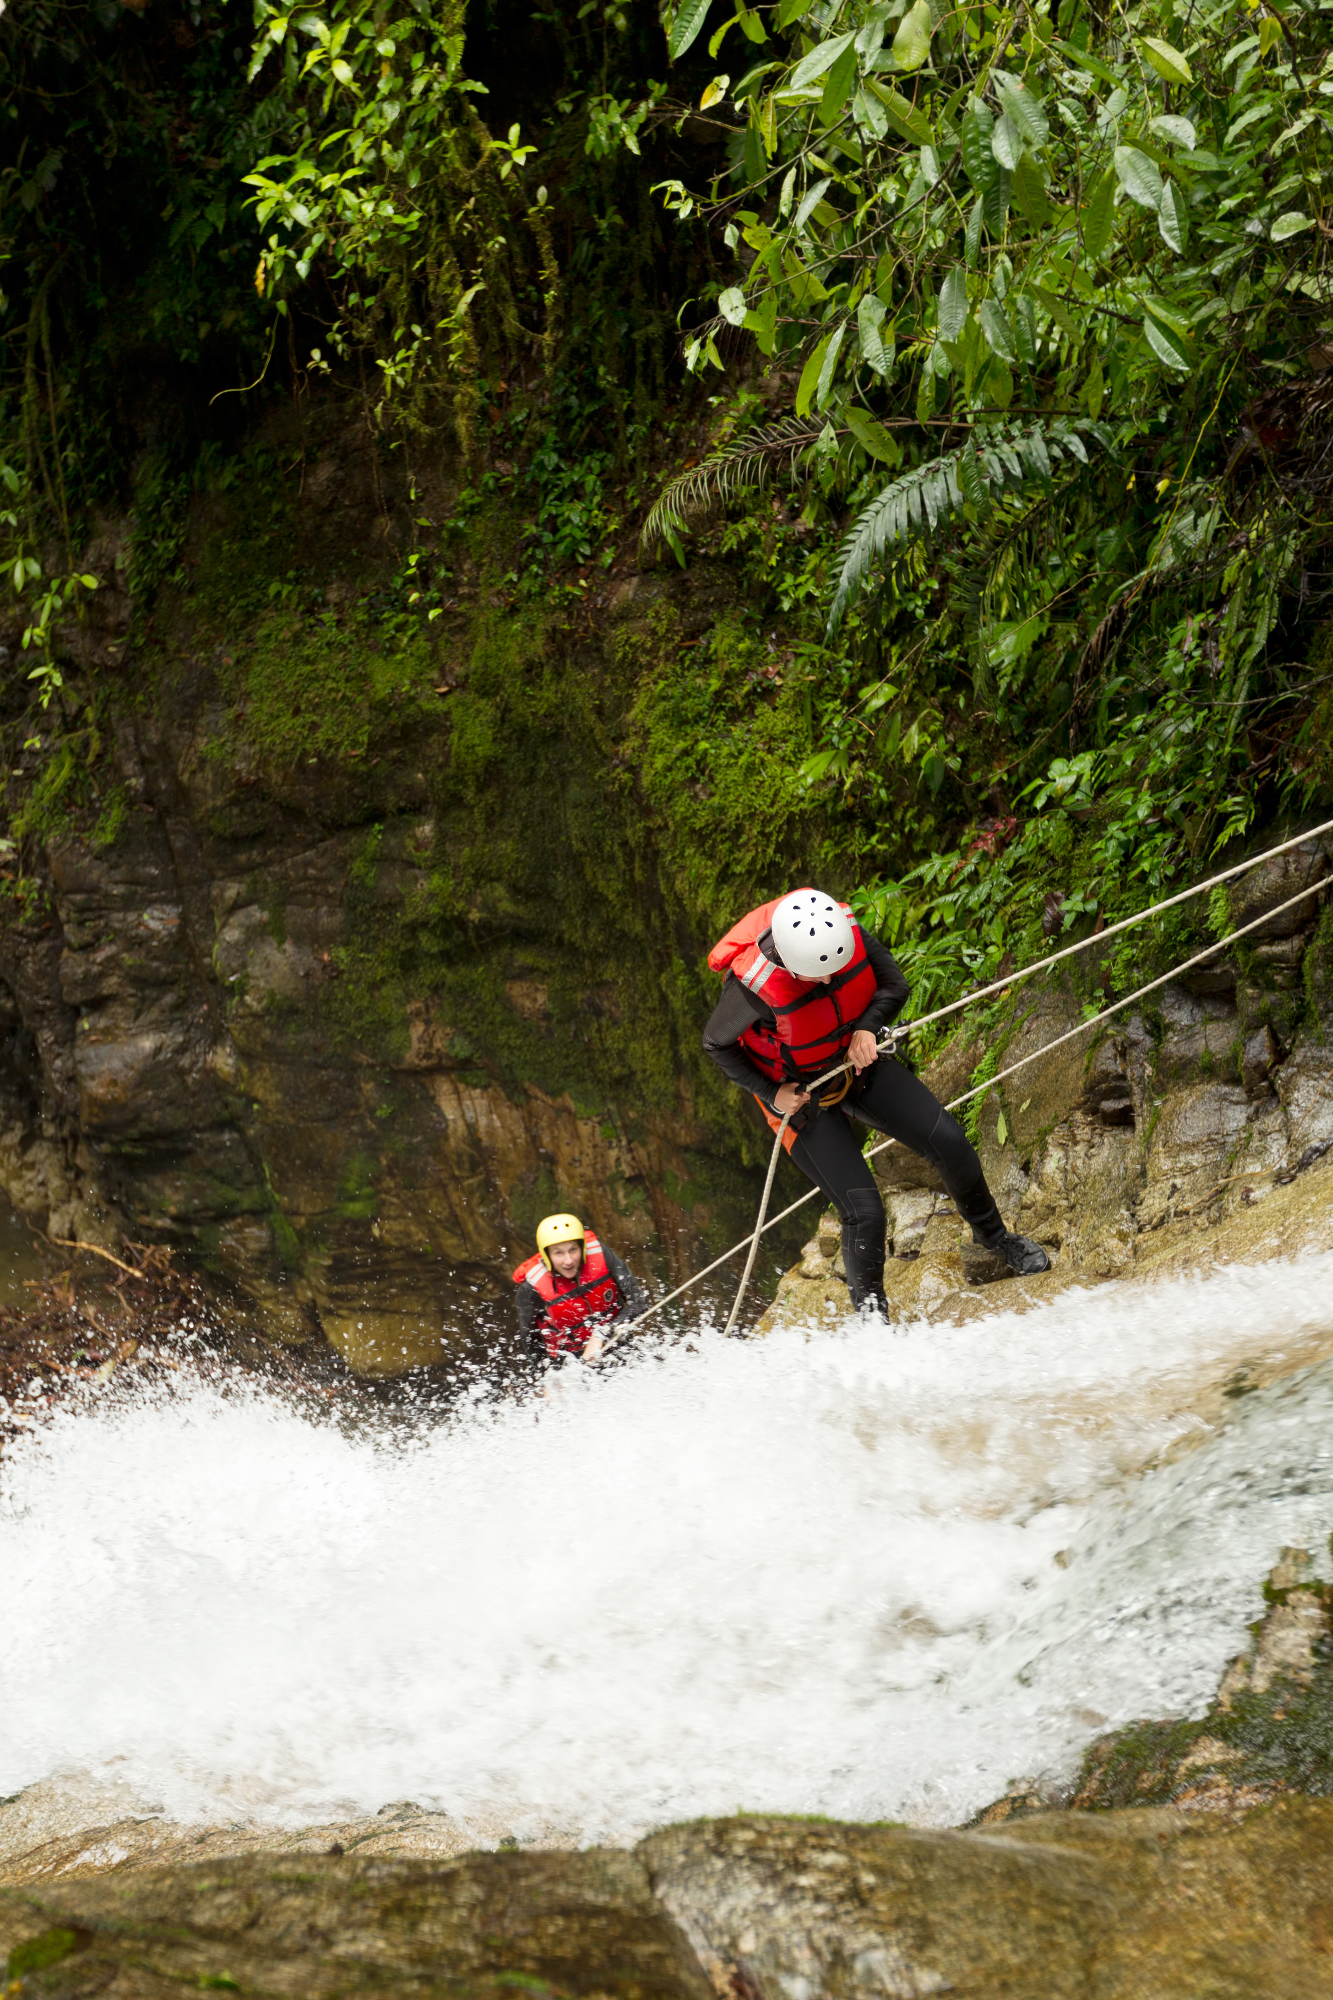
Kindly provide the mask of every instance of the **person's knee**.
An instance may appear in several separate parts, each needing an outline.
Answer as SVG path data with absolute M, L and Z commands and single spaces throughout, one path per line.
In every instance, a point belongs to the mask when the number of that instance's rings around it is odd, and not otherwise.
M 877 1188 L 854 1187 L 846 1191 L 844 1198 L 843 1221 L 861 1239 L 871 1241 L 885 1233 L 886 1217 L 883 1201 Z
M 930 1151 L 946 1184 L 961 1187 L 970 1186 L 983 1175 L 980 1160 L 962 1125 L 943 1107 L 930 1138 Z

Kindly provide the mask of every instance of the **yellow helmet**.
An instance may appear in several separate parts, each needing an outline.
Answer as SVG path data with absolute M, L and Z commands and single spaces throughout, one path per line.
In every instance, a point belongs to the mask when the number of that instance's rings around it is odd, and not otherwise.
M 547 1269 L 552 1270 L 549 1251 L 551 1245 L 575 1241 L 583 1244 L 585 1237 L 585 1229 L 578 1217 L 568 1213 L 550 1215 L 542 1220 L 536 1231 L 536 1246 Z

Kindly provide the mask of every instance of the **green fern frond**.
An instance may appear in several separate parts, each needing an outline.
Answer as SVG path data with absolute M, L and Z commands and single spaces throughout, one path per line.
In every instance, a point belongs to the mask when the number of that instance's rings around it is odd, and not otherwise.
M 791 460 L 818 441 L 824 422 L 790 418 L 748 432 L 670 481 L 649 512 L 641 532 L 641 544 L 646 550 L 654 541 L 678 534 L 689 512 L 730 499 L 743 490 L 761 487 L 782 459 Z
M 1068 457 L 1086 465 L 1087 453 L 1080 430 L 1094 431 L 1094 427 L 1059 418 L 1047 425 L 1005 426 L 971 434 L 960 446 L 895 479 L 862 512 L 844 541 L 839 577 L 825 635 L 830 640 L 875 565 L 891 550 L 933 533 L 941 523 L 961 510 L 966 499 L 984 508 L 990 496 L 1037 479 L 1049 484 L 1054 463 Z

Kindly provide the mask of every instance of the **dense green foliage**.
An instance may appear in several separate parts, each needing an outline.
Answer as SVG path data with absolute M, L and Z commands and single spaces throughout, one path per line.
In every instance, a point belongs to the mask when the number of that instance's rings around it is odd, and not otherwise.
M 1333 154 L 1327 14 L 1315 4 L 1142 5 L 932 8 L 928 0 L 780 0 L 715 28 L 707 51 L 744 72 L 708 82 L 701 102 L 735 121 L 729 168 L 706 188 L 673 182 L 666 197 L 684 218 L 706 217 L 734 254 L 734 273 L 687 349 L 696 370 L 720 369 L 746 333 L 791 413 L 730 434 L 662 493 L 646 530 L 676 543 L 710 500 L 738 509 L 779 472 L 797 480 L 805 525 L 820 537 L 819 622 L 807 612 L 803 656 L 817 748 L 805 771 L 863 829 L 881 829 L 883 868 L 860 907 L 910 953 L 929 993 L 1035 948 L 1048 890 L 1070 922 L 1134 905 L 1261 817 L 1325 796 L 1331 772 L 1322 616 L 1331 536 L 1333 300 L 1325 219 Z M 699 52 L 711 14 L 685 1 L 671 27 L 674 50 Z
M 7 79 L 0 136 L 0 448 L 4 569 L 18 610 L 4 690 L 12 765 L 24 771 L 19 833 L 49 833 L 72 800 L 115 837 L 114 790 L 91 777 L 107 737 L 107 677 L 82 659 L 99 510 L 132 515 L 127 584 L 141 622 L 178 568 L 192 494 L 304 481 L 311 411 L 338 408 L 373 441 L 381 555 L 345 605 L 323 602 L 324 569 L 255 516 L 260 611 L 221 684 L 272 763 L 306 752 L 345 761 L 432 711 L 447 640 L 469 606 L 572 625 L 601 573 L 623 563 L 648 500 L 647 540 L 726 564 L 733 578 L 711 638 L 644 655 L 623 647 L 625 735 L 604 754 L 632 766 L 639 804 L 697 934 L 793 868 L 818 867 L 911 962 L 919 1008 L 1034 951 L 1049 933 L 1136 905 L 1254 823 L 1311 806 L 1330 784 L 1326 588 L 1333 307 L 1326 293 L 1330 72 L 1324 12 L 1306 0 L 1178 11 L 1166 0 L 1101 13 L 1077 0 L 1014 8 L 819 0 L 726 10 L 689 0 L 663 26 L 650 3 L 550 10 L 344 0 L 290 13 L 271 0 L 160 0 L 132 7 L 47 0 L 0 20 Z M 491 698 L 469 681 L 451 699 L 451 773 L 480 797 L 501 759 Z M 58 698 L 54 729 L 32 705 Z

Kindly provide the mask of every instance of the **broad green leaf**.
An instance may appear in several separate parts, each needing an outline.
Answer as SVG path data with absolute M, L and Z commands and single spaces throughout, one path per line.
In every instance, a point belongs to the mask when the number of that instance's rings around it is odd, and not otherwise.
M 1161 360 L 1174 369 L 1187 374 L 1192 365 L 1185 342 L 1181 335 L 1154 317 L 1150 311 L 1145 309 L 1143 322 L 1144 332 L 1149 344 Z
M 1065 40 L 1054 37 L 1049 45 L 1069 62 L 1112 87 L 1118 87 L 1123 81 L 1123 75 L 1108 66 L 1105 62 Z
M 1080 341 L 1080 330 L 1073 321 L 1060 298 L 1047 287 L 1033 282 L 1032 291 L 1056 327 L 1072 342 Z
M 969 214 L 965 234 L 965 259 L 969 269 L 976 268 L 979 252 L 983 225 L 982 202 L 978 196 Z
M 851 92 L 857 73 L 857 59 L 854 47 L 848 47 L 840 56 L 828 73 L 819 107 L 819 118 L 827 127 L 835 122 Z
M 1007 170 L 997 169 L 996 181 L 982 192 L 983 216 L 988 230 L 993 238 L 998 240 L 1003 236 L 1008 214 L 1011 177 Z
M 1266 16 L 1259 24 L 1259 41 L 1261 58 L 1267 56 L 1273 48 L 1281 42 L 1283 33 L 1280 21 L 1271 16 Z
M 739 327 L 744 323 L 747 313 L 744 291 L 736 286 L 723 291 L 718 298 L 718 308 L 720 313 L 731 325 Z
M 914 0 L 914 4 L 900 22 L 892 44 L 892 54 L 899 68 L 908 71 L 920 68 L 928 58 L 933 25 L 929 0 Z
M 1103 254 L 1110 240 L 1114 219 L 1114 201 L 1117 176 L 1113 168 L 1108 168 L 1093 184 L 1080 215 L 1084 247 L 1089 257 L 1096 260 Z
M 1232 45 L 1221 58 L 1220 68 L 1224 71 L 1244 55 L 1253 51 L 1257 51 L 1259 47 L 1259 39 L 1257 35 L 1251 35 Z
M 1173 143 L 1181 145 L 1188 151 L 1193 151 L 1197 142 L 1196 126 L 1187 118 L 1174 115 L 1160 115 L 1149 120 L 1149 129 L 1156 136 Z
M 1023 149 L 1023 140 L 1018 128 L 1006 111 L 996 122 L 991 137 L 991 145 L 994 156 L 1001 166 L 1012 171 L 1016 167 Z
M 1170 179 L 1164 183 L 1158 213 L 1159 230 L 1163 239 L 1176 254 L 1183 254 L 1188 240 L 1187 204 L 1178 186 Z
M 1007 363 L 1014 364 L 1017 360 L 1012 331 L 1008 319 L 1000 302 L 993 298 L 987 298 L 979 307 L 979 319 L 988 344 L 992 352 Z
M 1298 211 L 1289 211 L 1279 216 L 1273 223 L 1270 231 L 1271 239 L 1275 242 L 1282 242 L 1312 226 L 1312 219 L 1307 215 Z
M 1277 112 L 1279 108 L 1277 101 L 1270 97 L 1264 97 L 1251 105 L 1231 123 L 1225 136 L 1224 146 L 1230 148 L 1242 131 L 1266 116 Z
M 355 81 L 354 73 L 347 61 L 340 57 L 332 59 L 331 68 L 334 77 L 346 86 L 353 86 Z
M 1192 72 L 1184 56 L 1169 43 L 1157 37 L 1143 37 L 1141 43 L 1142 50 L 1151 66 L 1164 81 L 1171 84 L 1188 85 L 1194 81 Z
M 838 60 L 845 50 L 851 49 L 855 40 L 854 32 L 849 31 L 820 43 L 797 63 L 791 74 L 786 87 L 794 92 L 806 89 L 824 75 Z
M 1014 390 L 1013 379 L 1009 369 L 1001 358 L 995 357 L 991 362 L 982 381 L 983 394 L 990 404 L 1002 410 L 1008 409 L 1012 401 Z
M 708 43 L 708 52 L 710 59 L 715 59 L 730 29 L 738 23 L 739 15 L 732 15 L 711 36 Z
M 1020 362 L 1030 368 L 1034 366 L 1037 358 L 1035 312 L 1031 299 L 1025 296 L 1012 295 L 1010 308 L 1012 313 L 1016 344 Z
M 1083 390 L 1081 399 L 1085 408 L 1093 422 L 1097 421 L 1103 404 L 1105 387 L 1103 370 L 1100 357 L 1093 364 Z
M 824 408 L 831 390 L 840 351 L 847 333 L 849 323 L 844 321 L 836 330 L 826 344 L 826 351 L 815 390 L 815 400 L 817 407 Z
M 896 467 L 902 460 L 902 448 L 889 432 L 854 405 L 850 404 L 841 412 L 856 440 L 871 457 Z
M 1121 184 L 1136 203 L 1155 212 L 1159 210 L 1163 184 L 1159 170 L 1154 162 L 1138 148 L 1131 146 L 1118 146 L 1114 153 L 1114 167 Z
M 918 144 L 932 144 L 935 136 L 928 118 L 901 93 L 872 77 L 867 79 L 870 88 L 883 104 L 890 122 L 901 136 Z
M 890 363 L 884 347 L 881 330 L 886 312 L 885 304 L 874 293 L 866 293 L 860 301 L 857 308 L 858 331 L 861 354 L 870 367 L 881 376 L 887 375 Z
M 937 321 L 940 337 L 948 341 L 954 341 L 958 339 L 967 320 L 969 308 L 965 271 L 963 265 L 955 265 L 946 278 L 939 294 Z
M 826 176 L 807 190 L 797 210 L 792 227 L 797 231 L 801 231 L 831 183 L 830 177 Z
M 991 146 L 993 119 L 989 109 L 983 105 L 974 105 L 965 115 L 961 130 L 963 164 L 968 177 L 979 194 L 983 194 L 995 183 L 997 176 L 997 162 Z
M 1041 168 L 1029 153 L 1024 152 L 1012 175 L 1012 191 L 1014 200 L 1022 213 L 1034 227 L 1044 228 L 1050 220 L 1051 209 L 1047 199 L 1045 179 Z
M 1279 134 L 1272 144 L 1270 157 L 1275 159 L 1311 125 L 1319 114 L 1313 109 L 1307 109 Z
M 759 120 L 760 134 L 767 155 L 771 160 L 777 148 L 777 108 L 775 94 L 771 93 L 764 100 Z
M 804 416 L 808 413 L 820 376 L 829 342 L 828 336 L 820 341 L 807 359 L 802 371 L 795 398 L 795 411 L 798 416 Z
M 1032 91 L 1020 79 L 996 74 L 999 98 L 1004 112 L 1012 121 L 1026 143 L 1036 151 L 1045 145 L 1049 137 L 1049 126 L 1043 107 Z
M 813 0 L 779 0 L 777 19 L 778 26 L 783 29 L 802 17 L 809 11 Z
M 674 16 L 668 36 L 668 51 L 672 60 L 678 60 L 688 51 L 702 29 L 709 10 L 710 0 L 681 0 L 681 4 Z
M 746 127 L 743 150 L 743 161 L 746 178 L 752 184 L 760 181 L 766 169 L 766 160 L 762 136 L 759 126 L 753 117 Z
M 756 9 L 749 8 L 742 4 L 738 9 L 738 20 L 743 32 L 752 43 L 761 43 L 767 40 L 767 32 L 760 14 Z
M 888 129 L 888 115 L 878 95 L 863 88 L 857 90 L 853 99 L 853 117 L 858 130 L 873 140 L 878 141 L 884 138 Z

